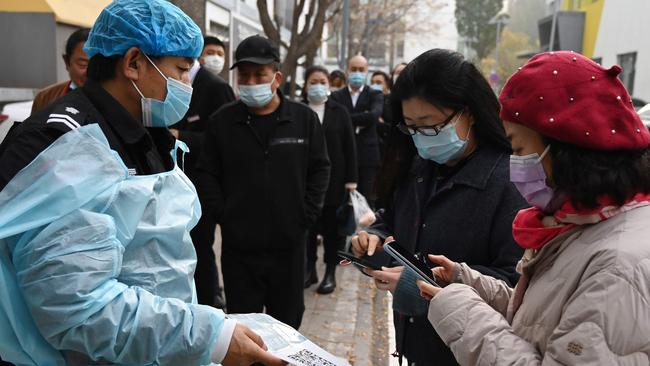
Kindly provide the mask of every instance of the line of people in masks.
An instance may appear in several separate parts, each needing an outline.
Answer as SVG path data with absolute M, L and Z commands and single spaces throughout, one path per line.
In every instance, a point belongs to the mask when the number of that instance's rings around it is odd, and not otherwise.
M 382 111 L 381 93 L 366 88 L 356 69 L 353 95 L 346 105 L 325 109 L 314 99 L 310 106 L 284 98 L 279 88 L 283 80 L 278 49 L 265 37 L 253 36 L 241 42 L 233 54 L 240 99 L 219 75 L 224 65 L 225 46 L 216 37 L 202 37 L 195 24 L 174 5 L 161 1 L 152 2 L 116 0 L 104 10 L 91 30 L 79 30 L 70 37 L 64 58 L 72 80 L 40 92 L 31 117 L 14 125 L 0 148 L 1 237 L 4 302 L 0 314 L 13 325 L 3 330 L 0 357 L 18 364 L 112 362 L 132 363 L 221 362 L 225 365 L 251 360 L 277 365 L 280 361 L 266 352 L 260 338 L 213 307 L 223 306 L 212 245 L 216 223 L 222 228 L 222 270 L 230 313 L 264 312 L 298 329 L 302 322 L 306 245 L 309 232 L 332 223 L 332 208 L 344 191 L 357 188 L 355 136 L 370 159 L 370 169 L 379 165 L 375 125 Z M 335 289 L 333 268 L 325 284 L 326 293 Z M 372 173 L 362 174 L 364 190 L 370 192 Z M 368 68 L 365 59 L 356 57 L 356 68 Z M 127 341 L 145 336 L 150 341 L 136 344 Z M 181 352 L 182 344 L 193 344 L 192 349 Z M 327 263 L 336 264 L 329 249 Z M 20 255 L 29 255 L 29 261 L 17 261 Z M 322 69 L 312 76 L 328 77 Z
M 103 40 L 110 22 L 118 22 L 108 10 L 123 12 L 134 18 L 144 13 L 150 22 L 160 21 L 153 10 L 175 11 L 174 7 L 148 10 L 140 4 L 117 3 L 108 9 L 93 30 L 82 29 L 69 36 L 64 57 L 71 81 L 48 87 L 36 96 L 31 119 L 15 126 L 0 149 L 2 167 L 2 190 L 15 179 L 31 159 L 35 160 L 69 130 L 75 130 L 87 125 L 98 123 L 111 149 L 118 153 L 130 176 L 155 176 L 169 170 L 179 160 L 185 174 L 197 186 L 203 213 L 195 226 L 188 222 L 197 260 L 194 276 L 199 304 L 224 307 L 212 245 L 215 227 L 218 222 L 223 229 L 222 268 L 230 312 L 266 312 L 286 323 L 299 328 L 304 310 L 303 287 L 315 281 L 316 234 L 324 234 L 327 272 L 317 291 L 330 294 L 335 288 L 336 250 L 342 249 L 345 238 L 336 231 L 336 211 L 344 191 L 357 189 L 358 176 L 360 192 L 372 197 L 373 179 L 380 164 L 377 126 L 386 125 L 383 95 L 389 89 L 366 86 L 368 62 L 360 55 L 350 59 L 348 74 L 341 75 L 344 82 L 349 78 L 349 87 L 329 95 L 329 76 L 325 69 L 312 68 L 306 71 L 306 85 L 321 85 L 317 92 L 306 93 L 304 101 L 316 114 L 309 112 L 309 109 L 284 99 L 278 88 L 281 82 L 279 51 L 265 37 L 253 36 L 238 45 L 233 68 L 237 69 L 240 100 L 236 102 L 233 90 L 219 75 L 223 70 L 226 46 L 216 37 L 204 37 L 197 64 L 183 53 L 196 52 L 183 46 L 178 34 L 164 49 L 155 51 L 174 52 L 187 63 L 175 63 L 177 79 L 157 63 L 164 53 L 142 53 L 140 59 L 137 55 L 114 53 L 126 45 Z M 165 81 L 164 94 L 156 90 L 155 97 L 148 97 L 152 86 L 137 86 L 132 70 L 119 70 L 127 55 L 137 59 L 127 66 L 142 70 L 137 61 L 146 61 Z M 155 48 L 141 32 L 123 30 L 131 40 L 132 44 Z M 131 83 L 130 93 L 140 96 L 140 106 L 129 101 L 129 93 L 122 89 L 127 81 Z M 143 129 L 131 129 L 127 113 L 141 120 Z M 218 131 L 228 129 L 227 122 L 243 122 L 248 128 L 239 136 L 241 125 L 235 124 L 234 130 Z M 72 357 L 87 360 L 96 357 L 72 352 Z M 304 277 L 304 260 L 311 271 Z M 258 148 L 262 154 L 246 156 Z M 165 151 L 174 150 L 170 161 Z M 233 332 L 232 322 L 224 333 Z M 287 185 L 286 177 L 296 177 Z M 214 113 L 224 105 L 232 106 Z M 249 231 L 252 224 L 259 232 Z M 97 131 L 88 132 L 97 138 Z M 356 146 L 361 147 L 358 159 Z
M 305 72 L 302 93 L 303 102 L 316 112 L 325 130 L 329 156 L 332 164 L 329 187 L 321 217 L 314 227 L 310 230 L 307 245 L 307 255 L 304 287 L 308 288 L 319 281 L 316 269 L 318 238 L 322 239 L 326 271 L 316 291 L 321 294 L 331 294 L 336 288 L 336 269 L 340 260 L 336 251 L 344 249 L 346 237 L 340 228 L 340 221 L 337 217 L 338 207 L 347 205 L 345 191 L 357 190 L 366 197 L 370 205 L 374 207 L 374 182 L 383 154 L 383 147 L 393 126 L 387 105 L 392 81 L 385 73 L 378 71 L 373 73 L 368 86 L 368 62 L 365 57 L 358 55 L 349 59 L 347 71 L 335 70 L 330 73 L 323 66 L 311 66 Z M 395 78 L 399 73 L 404 65 L 400 64 L 394 71 Z

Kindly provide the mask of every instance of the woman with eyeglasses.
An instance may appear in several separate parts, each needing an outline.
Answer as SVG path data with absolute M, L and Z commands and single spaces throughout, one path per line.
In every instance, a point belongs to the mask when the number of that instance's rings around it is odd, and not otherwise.
M 391 137 L 377 187 L 381 207 L 386 207 L 385 212 L 379 214 L 377 222 L 368 230 L 352 238 L 353 251 L 358 255 L 373 255 L 382 250 L 383 243 L 394 238 L 400 245 L 413 253 L 440 254 L 457 262 L 464 262 L 481 273 L 499 279 L 512 286 L 518 278 L 514 267 L 524 251 L 514 243 L 511 230 L 514 215 L 527 204 L 510 181 L 509 169 L 510 144 L 506 137 L 499 115 L 499 103 L 490 86 L 474 65 L 455 52 L 437 49 L 423 53 L 405 67 L 392 90 L 392 103 L 398 130 Z M 434 330 L 427 319 L 428 302 L 420 296 L 415 274 L 400 267 L 366 272 L 374 277 L 377 288 L 392 291 L 398 354 L 406 356 L 409 365 L 457 365 L 456 359 Z

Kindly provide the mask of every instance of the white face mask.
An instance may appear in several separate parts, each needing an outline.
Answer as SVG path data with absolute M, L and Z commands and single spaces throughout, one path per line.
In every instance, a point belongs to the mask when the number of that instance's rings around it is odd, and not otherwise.
M 204 63 L 203 64 L 204 67 L 211 72 L 216 75 L 220 74 L 223 69 L 225 61 L 223 57 L 216 55 L 208 55 L 203 58 Z

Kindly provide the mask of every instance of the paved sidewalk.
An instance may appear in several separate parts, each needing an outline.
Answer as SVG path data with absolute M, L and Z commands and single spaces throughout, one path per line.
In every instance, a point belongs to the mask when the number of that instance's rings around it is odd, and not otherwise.
M 353 366 L 388 366 L 391 358 L 389 354 L 394 350 L 388 348 L 390 343 L 389 319 L 390 299 L 384 291 L 378 291 L 370 278 L 364 275 L 353 266 L 345 267 L 340 266 L 337 270 L 337 288 L 334 293 L 327 295 L 320 295 L 316 293 L 317 283 L 305 291 L 305 298 L 306 308 L 300 332 L 317 344 L 335 355 L 347 359 Z M 324 264 L 318 263 L 318 272 L 321 278 L 325 270 Z
M 305 311 L 300 332 L 312 341 L 337 356 L 346 359 L 354 366 L 396 366 L 396 358 L 389 356 L 395 349 L 392 315 L 389 311 L 392 307 L 391 296 L 384 291 L 378 291 L 375 287 L 372 279 L 364 275 L 353 266 L 343 267 L 339 266 L 337 270 L 337 288 L 334 293 L 327 295 L 316 294 L 317 283 L 305 291 Z M 220 259 L 221 239 L 219 230 L 216 231 L 214 247 L 219 269 L 221 269 Z M 319 259 L 317 266 L 320 281 L 325 271 L 325 266 Z M 319 245 L 318 257 L 323 259 L 323 248 Z

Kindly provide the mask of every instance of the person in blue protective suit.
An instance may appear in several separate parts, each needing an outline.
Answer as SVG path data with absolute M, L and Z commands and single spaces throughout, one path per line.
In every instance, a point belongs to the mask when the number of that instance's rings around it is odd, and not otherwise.
M 193 279 L 196 257 L 189 233 L 201 214 L 195 189 L 176 163 L 176 150 L 186 146 L 172 137 L 166 127 L 180 120 L 187 110 L 192 93 L 187 72 L 195 58 L 200 54 L 203 42 L 200 30 L 183 12 L 165 0 L 116 0 L 101 12 L 84 48 L 90 58 L 87 83 L 13 128 L 0 147 L 0 326 L 0 358 L 18 365 L 62 365 L 117 364 L 142 365 L 248 365 L 255 362 L 278 366 L 285 363 L 267 352 L 261 338 L 247 328 L 226 317 L 221 310 L 197 304 Z

